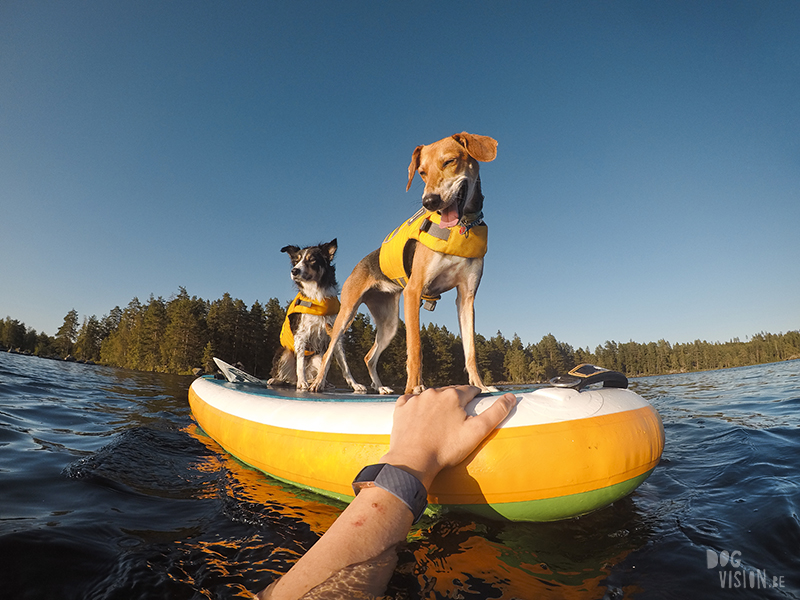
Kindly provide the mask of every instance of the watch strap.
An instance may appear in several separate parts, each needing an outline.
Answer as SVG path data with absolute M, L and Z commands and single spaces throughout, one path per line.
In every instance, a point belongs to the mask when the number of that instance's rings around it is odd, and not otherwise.
M 386 463 L 367 465 L 361 470 L 352 483 L 355 496 L 365 487 L 378 487 L 392 494 L 402 501 L 411 511 L 414 517 L 414 523 L 418 522 L 427 507 L 427 491 L 423 484 L 413 475 L 402 469 Z

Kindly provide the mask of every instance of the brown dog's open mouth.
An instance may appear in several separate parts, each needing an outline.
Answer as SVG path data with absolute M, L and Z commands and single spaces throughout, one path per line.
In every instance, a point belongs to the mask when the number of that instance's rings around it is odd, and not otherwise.
M 460 221 L 463 213 L 463 209 L 465 204 L 468 187 L 468 181 L 465 179 L 457 191 L 455 199 L 446 207 L 439 211 L 441 216 L 440 227 L 445 228 L 455 227 Z

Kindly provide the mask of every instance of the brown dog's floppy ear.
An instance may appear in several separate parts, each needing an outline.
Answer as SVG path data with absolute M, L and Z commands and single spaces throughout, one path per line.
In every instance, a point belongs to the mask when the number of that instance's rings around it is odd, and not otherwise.
M 489 136 L 478 135 L 462 132 L 451 137 L 465 148 L 470 156 L 478 161 L 487 162 L 495 160 L 497 152 L 497 141 Z
M 297 255 L 297 254 L 300 250 L 300 248 L 296 246 L 292 245 L 288 245 L 290 246 L 284 246 L 280 251 L 284 253 L 288 253 L 290 257 L 291 258 L 292 258 Z
M 417 146 L 412 154 L 412 158 L 408 168 L 408 181 L 406 191 L 409 190 L 414 177 L 414 175 L 419 167 L 421 150 L 423 146 L 419 145 L 421 146 Z

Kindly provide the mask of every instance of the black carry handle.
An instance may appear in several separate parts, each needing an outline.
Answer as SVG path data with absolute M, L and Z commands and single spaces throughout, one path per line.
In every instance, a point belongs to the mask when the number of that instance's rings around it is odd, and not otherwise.
M 573 388 L 579 391 L 589 385 L 596 383 L 603 382 L 603 387 L 616 388 L 628 388 L 628 380 L 626 376 L 619 372 L 610 370 L 590 364 L 581 364 L 571 370 L 568 374 L 555 377 L 550 380 L 550 384 L 557 387 L 562 387 Z

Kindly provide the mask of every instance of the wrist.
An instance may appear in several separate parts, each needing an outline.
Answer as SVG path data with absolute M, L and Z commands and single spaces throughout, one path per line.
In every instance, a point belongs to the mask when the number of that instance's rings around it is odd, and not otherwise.
M 387 463 L 377 463 L 365 467 L 361 470 L 353 481 L 352 486 L 356 497 L 362 490 L 372 488 L 380 488 L 397 498 L 406 505 L 414 517 L 414 524 L 420 519 L 427 505 L 427 489 L 417 477 L 408 471 Z
M 429 490 L 433 481 L 441 469 L 434 460 L 426 460 L 421 457 L 411 456 L 389 450 L 379 461 L 401 469 L 409 473 L 418 479 L 424 486 L 426 490 Z

